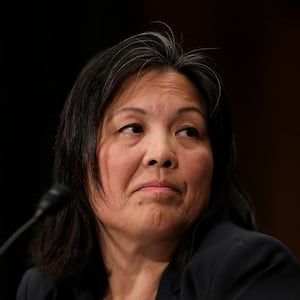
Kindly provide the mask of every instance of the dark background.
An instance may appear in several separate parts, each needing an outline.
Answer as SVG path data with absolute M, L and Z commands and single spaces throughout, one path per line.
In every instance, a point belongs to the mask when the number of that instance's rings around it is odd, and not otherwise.
M 1 244 L 33 214 L 34 206 L 41 196 L 51 185 L 54 135 L 62 105 L 79 71 L 91 55 L 133 33 L 152 28 L 151 21 L 163 21 L 168 23 L 178 36 L 182 36 L 186 48 L 201 47 L 219 47 L 210 53 L 218 64 L 230 102 L 233 126 L 235 131 L 241 175 L 255 203 L 260 230 L 281 239 L 300 261 L 300 243 L 299 239 L 300 219 L 299 175 L 300 163 L 300 128 L 299 123 L 300 101 L 299 93 L 300 47 L 300 4 L 299 0 L 281 1 L 254 0 L 250 1 L 223 0 L 201 1 L 192 0 L 178 1 L 149 0 L 133 1 L 64 1 L 44 0 L 37 3 L 31 1 L 21 2 L 2 1 L 0 5 L 1 21 L 1 96 L 0 100 L 1 126 L 1 157 L 0 240 Z M 25 251 L 28 239 L 25 235 L 0 260 L 0 300 L 14 299 L 17 285 L 26 267 Z

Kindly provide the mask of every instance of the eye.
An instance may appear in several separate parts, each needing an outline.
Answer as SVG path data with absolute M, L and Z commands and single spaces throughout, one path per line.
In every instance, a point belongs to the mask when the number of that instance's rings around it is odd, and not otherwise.
M 192 137 L 196 138 L 200 136 L 199 131 L 194 127 L 188 126 L 190 127 L 185 127 L 181 129 L 176 132 L 176 135 L 181 136 Z
M 144 132 L 144 130 L 142 126 L 138 124 L 129 124 L 125 126 L 124 126 L 118 130 L 120 133 L 131 134 L 139 134 Z

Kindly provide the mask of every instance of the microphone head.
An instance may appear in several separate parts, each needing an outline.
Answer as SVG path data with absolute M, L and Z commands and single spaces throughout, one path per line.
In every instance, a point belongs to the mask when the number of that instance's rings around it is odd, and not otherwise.
M 53 213 L 57 211 L 70 199 L 72 194 L 69 188 L 65 185 L 61 184 L 57 184 L 50 188 L 41 198 L 36 207 L 36 212 L 39 212 L 39 214 L 49 213 Z

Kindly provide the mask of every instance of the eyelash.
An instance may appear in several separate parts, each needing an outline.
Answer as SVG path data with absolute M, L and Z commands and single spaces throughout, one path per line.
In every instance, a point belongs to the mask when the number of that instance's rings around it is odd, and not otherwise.
M 136 134 L 140 134 L 144 132 L 144 131 L 143 127 L 139 124 L 135 123 L 133 123 L 125 126 L 124 126 L 118 130 L 121 133 Z M 187 126 L 187 127 L 182 128 L 176 132 L 176 136 L 177 135 L 185 131 L 187 132 L 184 136 L 192 138 L 199 138 L 200 135 L 198 129 L 195 129 L 197 128 L 191 126 Z M 130 130 L 130 132 L 127 131 Z
M 140 125 L 136 123 L 132 123 L 134 124 L 129 124 L 125 126 L 124 126 L 118 130 L 119 132 L 123 133 L 127 130 L 131 128 L 132 129 L 130 133 L 136 134 L 143 133 L 144 131 L 143 127 Z M 137 129 L 139 131 L 134 131 Z
M 188 132 L 193 134 L 192 135 L 186 134 L 187 137 L 196 138 L 198 138 L 200 135 L 198 129 L 195 129 L 197 128 L 190 126 L 186 126 L 188 127 L 185 127 L 177 131 L 176 134 L 180 133 L 184 131 L 190 131 Z

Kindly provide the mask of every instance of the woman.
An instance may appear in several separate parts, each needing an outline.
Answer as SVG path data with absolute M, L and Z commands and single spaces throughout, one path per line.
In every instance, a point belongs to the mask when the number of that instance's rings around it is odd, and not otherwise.
M 56 139 L 54 175 L 55 183 L 63 183 L 72 189 L 74 197 L 55 217 L 49 217 L 38 233 L 32 244 L 33 267 L 26 272 L 20 284 L 16 299 L 158 299 L 300 299 L 300 267 L 290 252 L 280 241 L 256 231 L 254 217 L 250 199 L 239 181 L 235 164 L 233 140 L 221 80 L 212 63 L 199 49 L 185 54 L 170 33 L 146 32 L 128 38 L 94 57 L 82 70 L 71 91 L 63 109 Z

